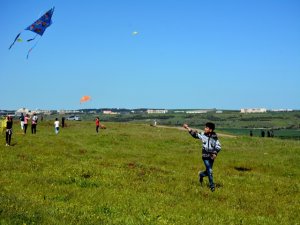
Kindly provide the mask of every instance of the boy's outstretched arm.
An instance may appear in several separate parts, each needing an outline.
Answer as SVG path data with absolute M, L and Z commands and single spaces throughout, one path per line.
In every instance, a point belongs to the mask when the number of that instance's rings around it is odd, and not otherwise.
M 197 131 L 193 131 L 187 124 L 183 124 L 183 126 L 187 131 L 188 129 L 188 131 L 191 135 L 192 136 L 195 138 L 199 138 L 198 133 Z
M 189 128 L 188 124 L 183 124 L 183 127 L 189 131 L 190 133 L 191 129 L 192 128 Z

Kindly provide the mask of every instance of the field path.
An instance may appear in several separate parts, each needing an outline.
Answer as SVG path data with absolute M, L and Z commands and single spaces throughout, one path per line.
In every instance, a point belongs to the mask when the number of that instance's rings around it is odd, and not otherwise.
M 161 128 L 166 128 L 173 129 L 184 130 L 184 131 L 186 130 L 182 127 L 167 126 L 161 125 L 159 125 L 155 126 Z M 218 133 L 216 134 L 221 137 L 225 137 L 234 138 L 238 136 L 228 134 Z M 204 130 L 200 130 L 193 128 L 190 129 L 201 131 L 201 132 Z

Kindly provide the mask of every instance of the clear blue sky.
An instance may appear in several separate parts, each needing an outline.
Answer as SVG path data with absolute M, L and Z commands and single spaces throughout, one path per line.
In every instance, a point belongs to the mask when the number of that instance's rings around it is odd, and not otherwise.
M 0 0 L 0 71 L 2 91 L 0 105 L 0 109 L 17 109 L 23 107 L 34 109 L 67 109 L 112 107 L 123 108 L 205 108 L 234 109 L 264 107 L 270 109 L 285 108 L 300 109 L 300 0 L 187 0 L 183 1 L 165 0 L 121 0 L 65 1 L 57 0 L 45 1 L 27 0 L 6 1 Z M 11 50 L 7 50 L 17 34 L 55 5 L 52 25 L 48 28 L 27 61 L 27 51 L 35 43 L 17 42 Z M 83 95 L 91 95 L 92 101 L 80 105 L 79 101 Z M 24 31 L 22 35 L 25 39 L 35 36 L 31 31 Z M 132 35 L 135 30 L 138 34 Z

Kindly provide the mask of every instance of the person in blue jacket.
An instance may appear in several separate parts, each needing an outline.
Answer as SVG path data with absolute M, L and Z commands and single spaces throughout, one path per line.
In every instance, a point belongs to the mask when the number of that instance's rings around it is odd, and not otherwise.
M 184 128 L 187 129 L 191 136 L 197 139 L 200 139 L 202 143 L 202 159 L 204 163 L 206 170 L 199 173 L 199 180 L 202 186 L 203 181 L 203 178 L 207 176 L 209 180 L 209 182 L 210 188 L 212 192 L 215 191 L 215 185 L 213 179 L 213 167 L 214 161 L 221 150 L 221 144 L 216 133 L 214 132 L 215 128 L 215 124 L 208 121 L 205 125 L 204 132 L 202 133 L 197 132 L 199 131 L 193 130 L 186 124 L 183 125 Z

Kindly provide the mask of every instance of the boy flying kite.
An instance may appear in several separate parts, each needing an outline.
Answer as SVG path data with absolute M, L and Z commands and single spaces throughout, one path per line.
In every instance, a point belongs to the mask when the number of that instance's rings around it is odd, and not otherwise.
M 218 139 L 217 135 L 214 131 L 215 127 L 215 123 L 207 122 L 205 126 L 204 131 L 203 133 L 200 133 L 195 130 L 193 130 L 186 124 L 183 125 L 184 128 L 187 129 L 191 136 L 202 141 L 202 159 L 206 168 L 206 170 L 201 172 L 200 170 L 199 175 L 199 180 L 202 186 L 203 181 L 203 177 L 204 177 L 208 176 L 210 188 L 212 192 L 215 191 L 215 185 L 213 179 L 213 165 L 214 161 L 221 149 L 221 145 Z

